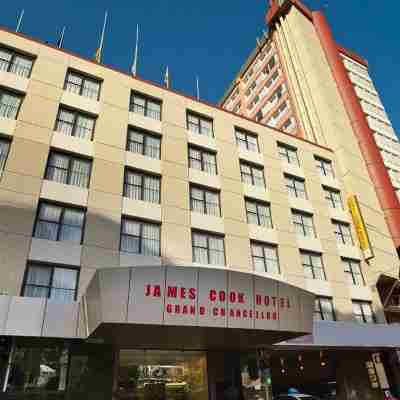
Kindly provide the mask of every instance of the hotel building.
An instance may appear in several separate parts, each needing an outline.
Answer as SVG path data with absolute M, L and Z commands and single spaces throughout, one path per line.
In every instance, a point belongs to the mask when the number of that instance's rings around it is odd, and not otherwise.
M 272 37 L 278 38 L 263 61 L 275 59 L 269 79 L 278 71 L 278 80 L 270 85 L 284 92 L 263 119 L 253 120 L 262 104 L 245 116 L 205 103 L 5 29 L 0 29 L 0 380 L 3 399 L 270 399 L 294 387 L 304 392 L 336 399 L 382 399 L 386 390 L 399 390 L 398 352 L 400 341 L 398 322 L 399 228 L 399 203 L 360 104 L 348 99 L 340 86 L 350 82 L 337 47 L 321 14 L 310 11 L 298 2 L 273 2 L 267 15 Z M 285 101 L 294 129 L 268 122 Z M 296 56 L 289 56 L 295 42 Z

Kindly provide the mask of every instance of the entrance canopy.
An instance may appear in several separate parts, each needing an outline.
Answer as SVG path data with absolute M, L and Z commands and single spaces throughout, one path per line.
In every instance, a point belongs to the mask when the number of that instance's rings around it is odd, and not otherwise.
M 190 348 L 194 349 L 230 347 L 253 347 L 270 344 L 307 334 L 312 332 L 314 297 L 311 293 L 278 280 L 249 273 L 217 268 L 161 266 L 159 267 L 136 267 L 98 270 L 89 285 L 81 301 L 87 336 L 127 347 L 155 347 Z

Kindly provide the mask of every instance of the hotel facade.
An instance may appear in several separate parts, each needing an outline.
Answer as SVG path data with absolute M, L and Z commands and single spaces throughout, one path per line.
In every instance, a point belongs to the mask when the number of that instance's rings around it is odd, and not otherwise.
M 1 28 L 0 34 L 0 380 L 3 399 L 270 399 L 291 389 L 332 399 L 383 399 L 386 391 L 399 391 L 399 287 L 400 205 L 365 115 L 344 65 L 350 53 L 337 46 L 321 13 L 308 11 L 299 1 L 272 2 L 267 16 L 270 32 L 258 51 L 268 49 L 263 59 L 271 88 L 279 88 L 278 100 L 264 113 L 265 104 L 254 105 L 251 112 L 240 112 L 245 94 L 239 90 L 240 106 L 230 104 L 239 84 L 232 88 L 219 108 Z M 287 119 L 273 117 L 286 104 Z

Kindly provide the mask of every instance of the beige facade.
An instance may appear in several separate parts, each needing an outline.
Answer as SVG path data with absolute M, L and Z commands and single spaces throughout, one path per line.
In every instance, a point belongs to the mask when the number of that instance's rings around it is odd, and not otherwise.
M 332 298 L 337 320 L 353 320 L 352 300 L 371 302 L 378 322 L 386 322 L 375 285 L 380 274 L 396 275 L 398 258 L 381 210 L 334 82 L 311 23 L 293 7 L 284 24 L 288 25 L 284 39 L 296 41 L 303 85 L 308 89 L 301 89 L 302 100 L 311 111 L 311 116 L 305 116 L 322 142 L 331 148 L 322 147 L 184 96 L 12 33 L 0 30 L 0 45 L 33 57 L 33 67 L 29 78 L 22 78 L 12 72 L 1 72 L 0 87 L 23 96 L 16 122 L 11 118 L 0 118 L 0 136 L 10 141 L 10 148 L 0 180 L 0 292 L 14 296 L 21 295 L 27 263 L 34 262 L 79 268 L 78 297 L 82 294 L 97 269 L 114 267 L 162 265 L 200 265 L 193 260 L 192 231 L 197 230 L 221 235 L 224 240 L 225 268 L 242 271 L 254 271 L 250 242 L 277 245 L 281 273 L 258 272 L 306 289 L 320 296 Z M 52 203 L 83 208 L 86 212 L 82 242 L 77 244 L 34 237 L 38 206 L 43 199 Z M 160 257 L 120 251 L 121 216 L 135 218 L 161 224 Z M 92 160 L 90 183 L 88 189 L 44 179 L 50 151 L 58 151 Z M 124 172 L 127 167 L 161 178 L 160 204 L 123 197 Z M 55 128 L 60 106 L 90 115 L 96 119 L 92 140 L 66 135 Z M 375 257 L 367 262 L 363 258 L 346 204 L 349 193 L 358 195 Z M 128 127 L 141 128 L 161 138 L 161 160 L 126 150 Z M 190 187 L 194 184 L 219 192 L 221 216 L 206 215 L 191 210 Z M 92 77 L 101 82 L 99 101 L 64 90 L 68 70 Z M 188 145 L 215 153 L 218 173 L 214 175 L 188 167 Z M 131 91 L 161 102 L 161 121 L 129 111 Z M 271 205 L 272 227 L 249 224 L 246 217 L 245 199 L 258 200 Z M 306 278 L 299 250 L 321 254 L 327 280 Z M 292 209 L 314 216 L 315 237 L 297 236 L 292 221 Z M 259 187 L 241 182 L 240 162 L 263 169 L 266 187 Z M 187 124 L 187 112 L 212 120 L 214 138 L 191 132 Z M 342 257 L 360 262 L 365 285 L 351 286 L 345 274 Z M 238 147 L 234 130 L 239 128 L 257 137 L 260 151 L 248 151 Z M 354 244 L 338 245 L 332 220 L 350 224 Z M 286 175 L 305 181 L 306 199 L 289 196 L 285 183 Z M 280 159 L 278 145 L 298 150 L 299 167 Z M 324 188 L 339 190 L 344 208 L 330 208 L 324 193 Z M 332 162 L 335 178 L 320 175 L 315 157 Z

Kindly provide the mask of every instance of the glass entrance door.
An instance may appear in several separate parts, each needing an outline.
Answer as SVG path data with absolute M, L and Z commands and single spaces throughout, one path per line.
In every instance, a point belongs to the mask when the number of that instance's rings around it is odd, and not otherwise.
M 202 352 L 188 351 L 131 350 L 130 350 L 119 350 L 119 363 L 117 375 L 117 384 L 116 391 L 120 399 L 139 400 L 208 400 L 208 392 L 206 354 Z

